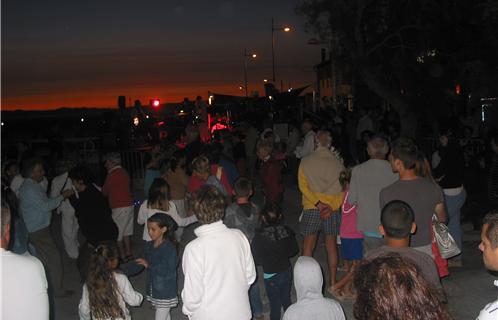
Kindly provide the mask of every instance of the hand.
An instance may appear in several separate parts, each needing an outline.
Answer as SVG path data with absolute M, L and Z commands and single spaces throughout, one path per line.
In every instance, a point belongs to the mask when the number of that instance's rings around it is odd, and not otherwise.
M 316 204 L 316 208 L 320 211 L 326 210 L 331 208 L 330 207 L 330 206 L 320 201 Z
M 149 264 L 148 263 L 145 259 L 139 258 L 140 259 L 136 259 L 135 262 L 140 265 L 145 266 L 143 267 L 148 268 Z
M 191 217 L 191 216 L 195 215 L 195 212 L 192 210 L 186 210 L 186 212 L 185 212 L 187 217 Z
M 63 195 L 64 199 L 66 199 L 73 195 L 75 192 L 71 189 L 67 189 L 69 190 L 64 190 L 61 194 Z
M 333 211 L 331 207 L 325 203 L 319 202 L 316 206 L 318 209 L 320 213 L 320 217 L 322 220 L 326 220 L 327 219 L 332 215 Z

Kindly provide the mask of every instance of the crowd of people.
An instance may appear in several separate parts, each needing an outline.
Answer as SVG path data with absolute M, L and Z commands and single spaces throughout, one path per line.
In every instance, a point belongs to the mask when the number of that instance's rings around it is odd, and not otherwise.
M 136 213 L 129 175 L 118 152 L 107 153 L 103 158 L 107 175 L 101 187 L 93 176 L 94 171 L 83 163 L 60 162 L 54 179 L 46 179 L 43 161 L 35 156 L 4 164 L 2 175 L 2 314 L 5 319 L 48 319 L 53 310 L 48 301 L 75 295 L 64 280 L 62 257 L 50 228 L 53 211 L 62 214 L 62 236 L 65 252 L 77 264 L 83 289 L 78 309 L 80 319 L 132 319 L 129 307 L 142 305 L 143 295 L 155 309 L 155 319 L 171 319 L 170 310 L 181 304 L 183 313 L 190 319 L 265 319 L 262 289 L 269 299 L 269 319 L 346 319 L 338 300 L 354 299 L 354 314 L 357 319 L 452 319 L 446 308 L 447 297 L 440 279 L 448 274 L 448 266 L 463 266 L 462 254 L 447 260 L 442 258 L 434 238 L 433 221 L 447 224 L 458 246 L 462 250 L 461 210 L 466 198 L 463 173 L 465 158 L 449 129 L 440 131 L 438 153 L 427 158 L 413 139 L 400 137 L 392 141 L 381 135 L 369 135 L 365 140 L 365 157 L 361 163 L 348 161 L 333 145 L 333 134 L 327 130 L 315 130 L 312 120 L 304 119 L 299 132 L 293 126 L 286 143 L 270 127 L 260 132 L 246 122 L 235 133 L 226 132 L 209 144 L 203 142 L 198 127 L 188 126 L 186 147 L 156 144 L 145 157 L 144 200 Z M 498 270 L 498 211 L 492 209 L 484 221 L 481 246 L 486 267 Z M 285 189 L 294 182 L 301 193 L 302 210 L 298 231 L 288 227 L 289 218 L 283 209 Z M 497 204 L 498 138 L 492 135 L 490 146 L 494 154 L 489 176 L 489 210 Z M 313 256 L 322 232 L 328 265 L 324 274 Z M 144 225 L 142 252 L 133 252 L 132 239 L 136 217 L 137 224 Z M 146 270 L 145 293 L 137 291 L 128 279 Z M 497 319 L 497 301 L 483 308 L 478 319 Z M 187 243 L 183 236 L 183 228 L 196 223 L 195 239 Z M 184 273 L 183 289 L 177 286 L 178 265 Z M 24 309 L 19 303 L 33 298 L 37 304 Z M 290 299 L 293 284 L 297 295 L 297 302 Z M 334 299 L 324 297 L 324 288 Z

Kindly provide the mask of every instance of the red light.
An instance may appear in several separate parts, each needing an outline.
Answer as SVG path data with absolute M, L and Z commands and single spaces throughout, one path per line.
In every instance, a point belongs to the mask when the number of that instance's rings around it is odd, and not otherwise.
M 154 99 L 152 103 L 153 107 L 159 107 L 160 103 L 160 101 L 158 99 Z
M 211 133 L 214 133 L 214 131 L 225 129 L 228 129 L 228 126 L 224 124 L 220 123 L 216 123 L 211 129 Z
M 462 94 L 461 93 L 461 88 L 460 84 L 457 84 L 455 87 L 455 93 L 458 95 Z
M 157 126 L 161 126 L 164 125 L 165 122 L 163 121 L 161 121 L 157 123 Z

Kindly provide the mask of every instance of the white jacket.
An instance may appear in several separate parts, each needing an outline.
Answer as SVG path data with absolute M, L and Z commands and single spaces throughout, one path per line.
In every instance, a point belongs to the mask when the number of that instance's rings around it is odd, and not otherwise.
M 198 238 L 190 242 L 185 248 L 182 265 L 185 276 L 184 288 L 182 292 L 183 307 L 181 311 L 193 320 L 247 320 L 252 318 L 248 294 L 249 286 L 254 282 L 256 275 L 255 267 L 248 240 L 240 230 L 227 228 L 222 222 L 218 222 L 200 226 L 194 231 Z
M 179 215 L 175 204 L 173 201 L 169 201 L 169 210 L 165 211 L 157 209 L 148 208 L 147 204 L 149 203 L 146 199 L 140 207 L 138 214 L 137 221 L 139 225 L 145 224 L 143 234 L 143 240 L 148 241 L 152 240 L 149 235 L 146 223 L 148 218 L 149 218 L 156 213 L 164 213 L 170 216 L 176 222 L 179 227 L 184 227 L 198 221 L 195 215 L 184 218 Z
M 53 178 L 51 185 L 50 196 L 52 198 L 54 198 L 61 194 L 63 191 L 72 189 L 72 180 L 68 176 L 68 171 L 62 174 Z M 71 205 L 69 199 L 64 199 L 61 203 L 57 209 L 57 213 L 61 214 L 70 213 L 74 214 L 74 209 Z
M 133 306 L 139 306 L 143 300 L 143 296 L 138 292 L 134 290 L 130 282 L 127 277 L 123 274 L 119 273 L 114 273 L 114 277 L 117 285 L 119 304 L 125 315 L 125 320 L 130 320 L 131 316 L 129 311 L 126 306 L 126 304 Z M 83 292 L 82 297 L 79 304 L 79 314 L 80 320 L 102 320 L 91 317 L 91 311 L 89 301 L 89 297 L 88 290 L 86 284 L 83 287 Z
M 296 157 L 300 159 L 312 153 L 315 149 L 315 132 L 311 130 L 305 134 L 302 144 L 296 147 L 295 152 Z
M 20 255 L 11 252 L 0 248 L 1 272 L 1 308 L 0 319 L 9 319 L 30 320 L 32 319 L 49 320 L 49 302 L 47 292 L 47 282 L 44 269 L 42 263 L 36 258 L 28 254 Z

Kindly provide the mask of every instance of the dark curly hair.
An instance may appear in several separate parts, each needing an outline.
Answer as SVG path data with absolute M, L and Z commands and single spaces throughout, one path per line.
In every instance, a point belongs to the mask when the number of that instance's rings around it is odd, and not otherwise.
M 396 253 L 391 253 L 362 263 L 355 272 L 354 284 L 357 294 L 356 300 L 353 307 L 354 315 L 358 320 L 417 320 L 421 319 L 428 320 L 450 320 L 450 316 L 443 306 L 432 286 L 425 279 L 415 264 Z

